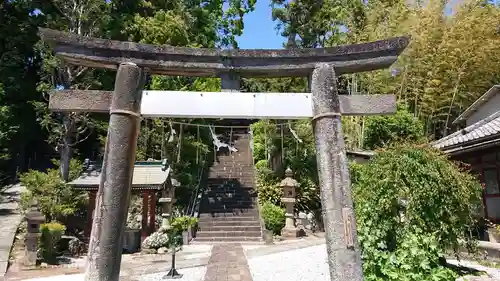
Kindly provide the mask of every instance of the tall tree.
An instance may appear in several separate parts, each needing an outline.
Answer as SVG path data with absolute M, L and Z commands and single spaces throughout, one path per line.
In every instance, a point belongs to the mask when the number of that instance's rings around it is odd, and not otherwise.
M 69 32 L 84 36 L 99 36 L 101 29 L 101 20 L 108 10 L 109 5 L 106 1 L 98 0 L 72 1 L 60 0 L 42 1 L 38 7 L 45 20 L 45 27 Z M 34 104 L 39 113 L 41 124 L 50 134 L 48 141 L 54 145 L 60 156 L 60 170 L 63 180 L 67 181 L 69 177 L 69 165 L 76 146 L 90 136 L 95 122 L 88 113 L 49 113 L 45 102 L 39 102 Z M 45 93 L 49 92 L 54 89 L 79 89 L 102 88 L 99 77 L 102 72 L 86 67 L 67 64 L 53 56 L 49 47 L 39 43 L 39 49 L 44 58 L 44 69 L 39 89 Z
M 371 1 L 367 6 L 367 24 L 353 39 L 357 42 L 376 40 L 398 35 L 411 35 L 411 43 L 391 70 L 371 72 L 361 75 L 360 84 L 365 91 L 372 93 L 397 93 L 400 102 L 408 104 L 414 114 L 426 123 L 426 133 L 438 138 L 449 133 L 451 123 L 461 112 L 500 79 L 500 38 L 496 27 L 500 25 L 500 8 L 481 0 L 472 0 L 462 1 L 452 14 L 446 13 L 446 3 L 442 1 L 430 1 L 422 7 L 411 7 L 402 0 L 389 3 L 385 1 Z
M 0 106 L 0 153 L 2 159 L 11 159 L 16 161 L 2 162 L 3 170 L 9 170 L 15 172 L 11 167 L 25 169 L 29 164 L 24 160 L 34 153 L 34 147 L 40 149 L 40 141 L 45 136 L 40 131 L 36 120 L 36 116 L 30 102 L 41 98 L 36 88 L 38 78 L 38 71 L 40 67 L 40 59 L 33 47 L 37 41 L 37 26 L 40 19 L 34 15 L 31 1 L 3 1 L 0 7 Z

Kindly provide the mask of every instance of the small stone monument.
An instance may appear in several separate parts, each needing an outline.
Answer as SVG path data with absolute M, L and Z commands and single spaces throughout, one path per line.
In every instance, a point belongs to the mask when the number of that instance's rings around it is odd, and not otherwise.
M 38 242 L 41 235 L 40 230 L 40 226 L 45 220 L 45 216 L 39 211 L 38 207 L 38 203 L 36 199 L 33 199 L 30 205 L 30 209 L 26 215 L 27 223 L 27 233 L 25 237 L 26 252 L 25 265 L 28 266 L 32 266 L 36 265 L 37 261 L 37 254 Z
M 169 226 L 169 221 L 173 214 L 173 205 L 176 201 L 175 196 L 175 189 L 180 186 L 180 182 L 175 179 L 171 179 L 171 186 L 168 188 L 163 190 L 162 192 L 162 196 L 159 200 L 159 201 L 162 205 L 162 215 L 161 213 L 162 220 L 162 224 L 160 230 L 161 231 L 165 231 Z
M 285 172 L 285 179 L 281 181 L 280 185 L 283 189 L 283 196 L 281 201 L 285 204 L 285 214 L 286 218 L 285 223 L 285 227 L 281 230 L 281 234 L 284 239 L 289 238 L 294 238 L 299 237 L 299 229 L 295 226 L 294 217 L 294 206 L 296 199 L 296 189 L 298 186 L 298 182 L 292 178 L 293 174 L 292 170 L 288 167 Z

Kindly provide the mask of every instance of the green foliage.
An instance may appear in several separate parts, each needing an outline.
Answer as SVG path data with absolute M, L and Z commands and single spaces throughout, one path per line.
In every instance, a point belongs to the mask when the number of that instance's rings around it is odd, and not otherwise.
M 40 229 L 41 235 L 40 239 L 39 248 L 42 259 L 47 262 L 54 262 L 58 254 L 57 249 L 58 243 L 66 230 L 65 226 L 57 222 L 51 222 L 40 225 Z
M 446 1 L 432 1 L 423 5 L 407 5 L 406 0 L 388 1 L 374 0 L 365 5 L 365 22 L 351 37 L 352 42 L 365 42 L 403 35 L 410 35 L 411 43 L 401 55 L 397 63 L 392 66 L 392 71 L 382 70 L 358 74 L 360 91 L 376 94 L 390 93 L 398 95 L 398 100 L 409 105 L 410 110 L 425 123 L 425 133 L 438 138 L 451 129 L 451 122 L 487 90 L 500 78 L 500 72 L 497 66 L 500 62 L 500 39 L 497 29 L 491 27 L 500 25 L 500 7 L 490 2 L 475 0 L 461 1 L 459 5 L 447 5 Z M 453 13 L 442 14 L 452 6 Z
M 396 114 L 384 116 L 375 116 L 367 119 L 366 124 L 364 144 L 366 148 L 372 150 L 377 148 L 384 147 L 392 143 L 401 141 L 416 142 L 422 141 L 425 138 L 424 127 L 423 123 L 411 113 L 408 111 L 406 106 L 400 106 L 397 111 Z
M 467 233 L 469 228 L 473 226 L 480 205 L 481 187 L 476 178 L 456 163 L 452 162 L 435 150 L 427 147 L 410 145 L 398 145 L 379 152 L 367 165 L 352 165 L 351 170 L 355 172 L 352 179 L 358 228 L 359 242 L 362 248 L 366 280 L 452 280 L 453 274 L 437 262 L 448 248 L 457 251 L 464 241 L 469 244 L 473 242 Z
M 66 184 L 62 180 L 58 169 L 49 169 L 45 172 L 31 170 L 26 173 L 20 175 L 21 184 L 26 187 L 26 191 L 21 194 L 21 206 L 23 210 L 27 210 L 35 197 L 37 199 L 41 212 L 45 215 L 48 221 L 55 220 L 64 220 L 64 218 L 75 213 L 79 207 L 85 204 L 86 198 L 84 194 L 73 189 Z M 72 180 L 78 177 L 82 170 L 82 164 L 73 158 L 71 161 L 70 178 Z M 58 164 L 56 160 L 54 164 Z
M 272 231 L 274 234 L 279 235 L 282 229 L 285 225 L 285 209 L 279 206 L 277 206 L 270 202 L 263 202 L 261 209 L 261 215 L 264 221 L 266 229 Z
M 253 142 L 254 147 L 253 156 L 256 163 L 256 179 L 258 190 L 258 194 L 260 202 L 270 202 L 276 205 L 281 205 L 282 187 L 279 186 L 279 182 L 283 179 L 283 168 L 290 167 L 294 172 L 294 179 L 298 180 L 299 186 L 297 192 L 295 208 L 299 211 L 305 211 L 316 210 L 319 206 L 319 189 L 317 183 L 317 174 L 314 142 L 311 125 L 309 121 L 298 121 L 291 123 L 286 123 L 280 127 L 276 123 L 269 120 L 262 120 L 252 124 Z M 282 167 L 270 167 L 270 163 L 272 159 L 281 158 L 283 155 L 283 163 Z M 281 143 L 281 128 L 283 128 L 283 147 Z M 300 140 L 299 142 L 293 135 L 292 130 Z
M 171 220 L 170 222 L 171 230 L 176 233 L 178 234 L 182 234 L 182 232 L 187 231 L 193 227 L 198 223 L 198 219 L 194 217 L 188 216 L 179 216 L 181 217 L 176 217 Z

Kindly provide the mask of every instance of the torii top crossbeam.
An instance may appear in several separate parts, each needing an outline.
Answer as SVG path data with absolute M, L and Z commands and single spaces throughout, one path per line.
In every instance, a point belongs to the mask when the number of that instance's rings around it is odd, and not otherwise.
M 71 63 L 95 68 L 116 69 L 120 63 L 129 61 L 141 67 L 149 68 L 149 73 L 179 76 L 220 76 L 229 73 L 234 73 L 242 77 L 278 77 L 309 76 L 317 63 L 329 63 L 334 66 L 336 74 L 352 73 L 387 68 L 396 61 L 398 56 L 409 43 L 409 37 L 398 37 L 367 43 L 341 46 L 329 48 L 269 50 L 226 50 L 162 46 L 119 41 L 88 37 L 47 29 L 40 29 L 40 35 L 42 39 L 52 45 L 56 54 Z

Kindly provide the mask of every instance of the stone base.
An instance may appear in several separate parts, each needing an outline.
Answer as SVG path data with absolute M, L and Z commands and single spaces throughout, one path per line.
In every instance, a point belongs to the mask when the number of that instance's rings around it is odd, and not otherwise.
M 300 237 L 300 230 L 297 228 L 283 228 L 281 231 L 281 235 L 283 239 L 291 239 Z

